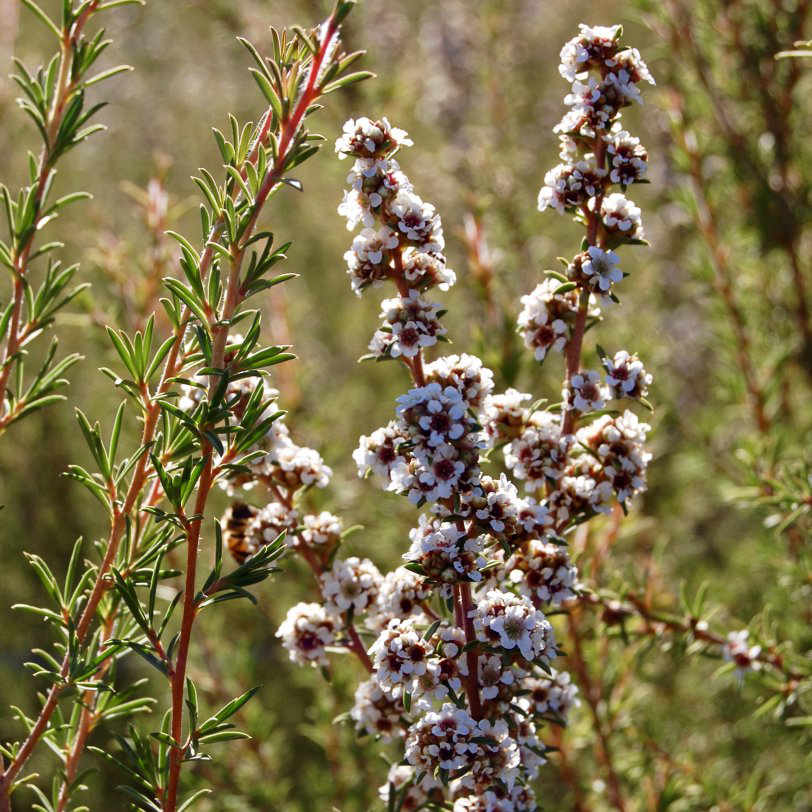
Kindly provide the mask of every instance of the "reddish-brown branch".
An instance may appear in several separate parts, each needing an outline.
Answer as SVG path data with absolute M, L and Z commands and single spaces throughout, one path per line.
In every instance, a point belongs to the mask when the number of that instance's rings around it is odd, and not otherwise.
M 455 605 L 455 610 L 457 625 L 463 628 L 467 644 L 476 641 L 476 635 L 471 614 L 473 607 L 470 584 L 465 582 L 454 585 Z M 474 646 L 465 653 L 468 673 L 464 683 L 466 695 L 472 717 L 477 720 L 482 719 L 482 709 L 479 691 L 478 660 L 478 652 Z

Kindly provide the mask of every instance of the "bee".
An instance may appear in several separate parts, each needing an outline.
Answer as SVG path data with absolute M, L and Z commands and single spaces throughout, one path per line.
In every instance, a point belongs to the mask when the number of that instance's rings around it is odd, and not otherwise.
M 257 509 L 241 501 L 237 501 L 230 506 L 221 520 L 221 524 L 224 530 L 225 542 L 229 551 L 238 564 L 242 564 L 249 558 L 256 553 L 259 547 L 257 541 L 249 531 L 249 525 L 258 513 Z

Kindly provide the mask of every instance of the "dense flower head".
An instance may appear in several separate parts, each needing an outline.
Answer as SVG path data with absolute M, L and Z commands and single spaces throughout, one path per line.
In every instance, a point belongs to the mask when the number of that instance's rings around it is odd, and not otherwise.
M 448 267 L 445 256 L 439 252 L 417 251 L 409 249 L 404 253 L 403 268 L 403 276 L 407 281 L 411 288 L 423 291 L 436 286 L 442 291 L 446 291 L 456 283 L 456 273 Z
M 392 480 L 393 474 L 398 469 L 405 471 L 407 463 L 406 453 L 402 451 L 403 444 L 409 441 L 407 428 L 403 423 L 393 421 L 386 426 L 378 429 L 369 436 L 361 436 L 359 446 L 353 453 L 353 458 L 357 465 L 359 476 L 365 476 L 368 471 L 374 472 L 388 488 L 393 486 Z
M 559 71 L 564 78 L 571 82 L 575 80 L 576 76 L 593 68 L 600 68 L 608 65 L 618 52 L 618 40 L 622 29 L 619 25 L 609 26 L 596 26 L 592 27 L 585 24 L 579 24 L 579 35 L 567 42 L 561 50 Z
M 368 286 L 379 286 L 390 274 L 389 260 L 391 251 L 398 247 L 398 239 L 396 234 L 385 225 L 377 229 L 371 227 L 365 228 L 354 238 L 351 249 L 343 255 L 347 262 L 353 290 L 359 297 Z
M 532 661 L 540 657 L 550 660 L 556 656 L 554 632 L 551 625 L 542 612 L 536 609 L 528 598 L 497 590 L 489 590 L 479 601 L 471 613 L 478 639 L 484 643 L 498 647 L 509 653 L 519 653 L 525 660 Z
M 490 394 L 493 389 L 493 372 L 484 366 L 481 360 L 475 356 L 464 354 L 444 356 L 425 366 L 424 371 L 427 381 L 439 384 L 445 390 L 448 386 L 457 390 L 468 408 L 477 409 Z
M 534 351 L 534 356 L 537 361 L 543 361 L 550 350 L 561 353 L 567 341 L 568 333 L 567 318 L 573 315 L 577 308 L 577 296 L 555 295 L 556 288 L 561 287 L 561 283 L 549 278 L 543 281 L 529 294 L 522 296 L 521 300 L 523 307 L 518 318 L 518 327 L 526 346 Z
M 332 469 L 324 463 L 323 457 L 314 449 L 297 445 L 292 442 L 288 441 L 277 445 L 270 450 L 264 462 L 263 473 L 279 484 L 290 490 L 312 486 L 323 488 L 327 486 L 332 476 Z
M 518 436 L 527 418 L 527 408 L 523 404 L 532 398 L 531 394 L 521 392 L 513 388 L 510 388 L 503 393 L 488 396 L 484 399 L 479 417 L 480 422 L 491 446 L 501 443 Z
M 339 615 L 352 609 L 357 614 L 374 610 L 382 578 L 381 574 L 371 561 L 354 557 L 344 559 L 336 559 L 331 568 L 320 576 L 323 597 L 327 610 L 333 614 Z
M 645 474 L 651 455 L 645 448 L 644 444 L 650 425 L 641 422 L 633 412 L 626 410 L 622 415 L 614 416 L 604 415 L 593 423 L 579 430 L 577 435 L 579 443 L 591 450 L 593 455 L 592 459 L 600 462 L 600 467 L 593 470 L 597 479 L 610 484 L 619 502 L 626 502 L 637 493 L 645 489 Z
M 341 518 L 327 511 L 323 511 L 317 514 L 309 514 L 304 516 L 302 524 L 301 537 L 304 543 L 316 547 L 331 549 L 340 541 L 343 530 L 343 522 Z
M 408 393 L 398 398 L 398 413 L 408 425 L 410 435 L 417 444 L 433 448 L 460 440 L 464 437 L 469 428 L 466 403 L 458 388 L 451 386 L 445 386 L 435 381 L 424 386 L 411 389 Z
M 520 593 L 530 598 L 536 605 L 547 604 L 559 606 L 566 601 L 575 597 L 578 584 L 578 570 L 571 561 L 566 547 L 537 539 L 526 542 L 516 549 L 504 565 L 504 572 L 508 583 L 517 587 Z
M 483 577 L 479 571 L 487 562 L 482 553 L 483 549 L 482 540 L 477 537 L 469 537 L 465 529 L 437 518 L 432 518 L 425 515 L 420 516 L 419 526 L 410 532 L 411 546 L 403 558 L 420 565 L 430 581 L 446 584 L 462 581 L 479 581 Z
M 362 158 L 371 159 L 383 157 L 396 148 L 402 146 L 409 146 L 413 143 L 404 130 L 391 126 L 386 118 L 375 121 L 365 117 L 360 117 L 356 119 L 350 119 L 345 123 L 342 135 L 336 142 L 336 151 L 341 159 L 347 155 L 352 155 Z
M 606 358 L 604 364 L 606 371 L 606 382 L 614 399 L 630 398 L 635 399 L 646 397 L 648 393 L 648 388 L 653 379 L 652 375 L 646 372 L 641 361 L 636 354 L 631 354 L 624 350 L 620 350 L 611 358 Z
M 379 158 L 358 158 L 348 176 L 347 181 L 353 191 L 358 192 L 360 204 L 368 209 L 378 209 L 383 203 L 396 195 L 400 189 L 411 190 L 412 186 L 406 175 L 401 171 L 398 162 L 392 158 L 387 159 Z
M 382 306 L 381 317 L 384 321 L 384 325 L 375 335 L 370 345 L 370 350 L 377 355 L 388 355 L 395 358 L 401 356 L 412 359 L 422 350 L 437 343 L 438 338 L 447 332 L 439 320 L 439 306 L 422 298 L 417 290 L 411 290 L 408 296 L 401 296 L 384 300 Z
M 394 618 L 404 619 L 411 618 L 419 622 L 426 620 L 426 616 L 423 610 L 423 604 L 430 596 L 430 589 L 422 576 L 403 567 L 399 567 L 384 576 L 379 593 L 374 624 L 377 628 L 381 628 Z
M 391 227 L 400 234 L 401 238 L 410 244 L 428 252 L 434 252 L 443 251 L 445 244 L 441 220 L 433 205 L 424 201 L 412 191 L 401 189 L 388 206 Z
M 437 664 L 431 660 L 432 644 L 424 638 L 411 619 L 394 618 L 387 625 L 373 644 L 369 651 L 375 667 L 375 677 L 382 689 L 399 698 L 405 691 L 412 694 L 420 692 L 420 679 L 430 671 L 437 673 Z
M 327 666 L 326 647 L 335 643 L 335 627 L 334 620 L 320 603 L 298 603 L 289 610 L 285 619 L 275 635 L 281 639 L 283 646 L 287 649 L 291 660 L 301 665 Z
M 618 129 L 604 136 L 610 169 L 609 178 L 611 182 L 623 186 L 627 186 L 642 179 L 646 173 L 648 165 L 648 155 L 638 138 L 632 136 L 625 130 Z
M 547 172 L 538 197 L 538 208 L 541 212 L 551 207 L 562 214 L 568 211 L 572 211 L 587 203 L 591 199 L 602 194 L 605 178 L 607 173 L 606 169 L 597 166 L 594 155 L 590 155 L 573 163 L 562 163 Z
M 562 477 L 572 439 L 562 434 L 561 420 L 559 415 L 544 411 L 536 411 L 527 419 L 524 429 L 519 436 L 512 440 L 504 449 L 505 463 L 516 479 L 525 481 L 525 487 L 528 492 L 534 492 L 546 484 L 548 479 L 555 480 Z
M 644 232 L 640 208 L 621 193 L 612 193 L 604 198 L 601 202 L 600 213 L 603 226 L 609 233 L 621 236 L 627 239 L 644 239 Z
M 350 711 L 350 715 L 355 724 L 356 729 L 359 733 L 377 736 L 387 739 L 405 735 L 405 731 L 401 725 L 400 721 L 405 712 L 401 697 L 396 697 L 383 690 L 377 679 L 373 676 L 359 684 L 355 692 L 353 705 Z
M 560 672 L 551 667 L 549 675 L 544 675 L 537 677 L 529 677 L 523 681 L 522 688 L 529 692 L 526 697 L 532 711 L 536 715 L 543 716 L 551 713 L 565 719 L 572 708 L 579 706 L 578 689 L 568 672 Z
M 280 502 L 271 502 L 256 513 L 251 520 L 247 528 L 247 534 L 257 547 L 273 542 L 282 532 L 286 533 L 285 541 L 288 546 L 294 546 L 297 542 L 296 530 L 299 522 L 298 510 Z
M 468 712 L 446 702 L 439 711 L 430 711 L 409 728 L 406 743 L 406 760 L 414 767 L 433 773 L 437 768 L 448 771 L 455 771 L 470 767 L 477 752 L 477 745 L 472 740 L 478 733 L 477 723 Z
M 498 784 L 506 786 L 508 790 L 513 787 L 517 779 L 520 762 L 520 752 L 516 741 L 510 736 L 508 726 L 503 719 L 492 720 L 484 719 L 478 722 L 478 735 L 476 739 L 477 749 L 471 765 L 471 770 L 460 778 L 460 784 L 480 793 Z

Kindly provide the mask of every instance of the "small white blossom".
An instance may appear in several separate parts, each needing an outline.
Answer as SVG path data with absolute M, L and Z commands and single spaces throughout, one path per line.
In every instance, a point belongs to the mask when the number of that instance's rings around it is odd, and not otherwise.
M 632 355 L 625 350 L 617 351 L 613 359 L 607 358 L 604 363 L 606 370 L 606 382 L 614 399 L 646 397 L 649 386 L 653 379 L 652 375 L 646 372 L 641 361 L 636 354 Z
M 531 708 L 534 714 L 545 715 L 552 712 L 565 719 L 571 709 L 580 705 L 577 686 L 573 683 L 569 672 L 559 672 L 551 667 L 549 676 L 533 677 L 524 680 L 522 688 L 530 692 L 527 698 L 531 704 Z
M 379 330 L 369 348 L 381 354 L 380 347 L 391 356 L 413 358 L 423 349 L 436 344 L 439 336 L 443 336 L 447 332 L 439 320 L 438 314 L 439 306 L 423 299 L 417 290 L 411 290 L 408 297 L 398 297 L 387 299 L 382 302 L 381 316 L 384 320 L 386 329 Z
M 619 257 L 613 250 L 606 251 L 596 246 L 590 246 L 580 259 L 580 271 L 590 284 L 595 286 L 602 292 L 608 291 L 611 286 L 623 279 L 623 273 L 618 265 Z
M 493 389 L 493 372 L 484 366 L 481 360 L 475 356 L 463 354 L 442 357 L 424 367 L 425 378 L 429 382 L 437 383 L 445 390 L 448 386 L 456 389 L 468 408 L 478 408 Z
M 359 684 L 355 692 L 353 705 L 349 713 L 355 723 L 356 731 L 388 739 L 398 736 L 404 736 L 405 732 L 400 724 L 400 718 L 405 712 L 401 699 L 383 690 L 374 675 Z
M 591 27 L 584 24 L 579 24 L 579 35 L 566 43 L 561 50 L 559 72 L 568 81 L 573 82 L 578 75 L 594 67 L 600 67 L 606 65 L 608 60 L 614 56 L 618 50 L 617 41 L 620 31 L 620 26 L 597 26 Z
M 581 413 L 602 410 L 605 406 L 605 401 L 608 396 L 606 389 L 601 383 L 600 373 L 594 370 L 583 370 L 571 377 L 568 387 L 563 390 L 562 395 L 566 408 L 575 410 Z
M 372 610 L 376 602 L 382 579 L 381 574 L 371 561 L 354 557 L 344 559 L 335 559 L 331 569 L 320 576 L 322 592 L 327 610 L 333 614 L 339 615 L 351 609 L 357 614 Z
M 404 239 L 426 251 L 442 251 L 445 245 L 441 220 L 433 205 L 425 202 L 418 196 L 412 192 L 404 189 L 398 192 L 389 205 L 389 210 L 393 219 L 393 227 L 401 234 Z
M 391 423 L 386 426 L 378 429 L 369 436 L 361 436 L 359 446 L 353 453 L 353 458 L 357 465 L 359 476 L 363 476 L 371 469 L 388 487 L 392 488 L 392 476 L 394 471 L 401 469 L 405 470 L 407 461 L 406 453 L 399 450 L 401 445 L 409 439 L 405 433 L 405 428 L 396 423 Z
M 551 659 L 555 657 L 555 641 L 552 627 L 543 613 L 535 609 L 529 599 L 497 590 L 490 590 L 470 613 L 473 620 L 478 639 L 487 644 L 499 646 L 508 652 L 517 651 L 525 659 L 531 661 L 541 657 Z
M 606 169 L 597 166 L 594 155 L 590 154 L 583 159 L 572 164 L 562 163 L 547 172 L 544 179 L 544 183 L 538 195 L 538 210 L 543 211 L 550 207 L 562 214 L 576 209 L 602 193 L 605 178 L 607 174 Z
M 331 548 L 339 542 L 343 529 L 343 523 L 341 518 L 327 511 L 323 511 L 318 514 L 308 514 L 303 519 L 303 528 L 301 534 L 303 540 L 306 544 L 321 547 Z
M 410 532 L 411 545 L 404 558 L 421 566 L 430 580 L 442 583 L 455 583 L 461 581 L 478 581 L 482 579 L 479 569 L 487 563 L 482 554 L 483 545 L 481 538 L 469 538 L 464 530 L 436 518 L 421 515 L 419 526 Z
M 515 478 L 525 481 L 525 487 L 528 492 L 534 492 L 544 485 L 547 479 L 557 479 L 562 476 L 570 444 L 569 438 L 562 436 L 560 416 L 549 412 L 537 411 L 530 416 L 522 433 L 504 448 L 505 463 Z
M 609 177 L 611 182 L 627 186 L 642 179 L 646 174 L 648 163 L 648 155 L 638 138 L 631 136 L 626 130 L 618 130 L 604 136 L 610 169 Z
M 601 204 L 600 213 L 604 227 L 609 231 L 630 239 L 644 239 L 644 233 L 640 208 L 621 193 L 613 193 L 604 198 Z
M 447 702 L 438 712 L 429 711 L 409 728 L 406 743 L 406 759 L 413 767 L 433 773 L 436 767 L 450 772 L 470 766 L 477 751 L 477 745 L 470 740 L 478 735 L 477 724 L 467 711 Z
M 484 400 L 479 417 L 479 421 L 482 425 L 491 446 L 517 436 L 527 419 L 527 408 L 522 404 L 533 397 L 528 393 L 523 393 L 511 388 L 502 393 L 494 395 L 488 395 Z
M 319 603 L 298 603 L 289 610 L 285 619 L 275 635 L 282 640 L 283 647 L 287 649 L 291 660 L 301 665 L 327 666 L 326 647 L 335 643 L 335 628 L 333 620 Z
M 375 122 L 364 116 L 357 119 L 350 119 L 344 124 L 342 136 L 337 139 L 335 147 L 340 159 L 350 154 L 363 158 L 376 158 L 381 157 L 400 146 L 409 146 L 413 143 L 405 131 L 391 126 L 385 117 Z

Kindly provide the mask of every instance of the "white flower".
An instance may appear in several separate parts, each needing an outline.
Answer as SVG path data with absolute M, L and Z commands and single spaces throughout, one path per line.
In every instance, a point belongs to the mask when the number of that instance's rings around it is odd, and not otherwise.
M 343 529 L 343 523 L 341 518 L 327 511 L 323 511 L 318 514 L 310 514 L 305 516 L 303 520 L 303 528 L 301 534 L 303 541 L 309 545 L 325 547 L 333 547 L 340 539 Z
M 406 759 L 413 767 L 433 773 L 437 767 L 447 771 L 458 770 L 470 765 L 477 752 L 477 744 L 471 741 L 478 733 L 476 722 L 467 711 L 447 702 L 438 712 L 428 712 L 409 728 L 406 743 Z
M 413 694 L 420 692 L 420 679 L 430 671 L 437 673 L 437 664 L 430 661 L 432 646 L 429 641 L 424 640 L 411 619 L 394 618 L 390 621 L 369 650 L 375 669 L 375 678 L 381 687 L 395 698 L 402 696 L 404 692 Z
M 453 355 L 442 357 L 424 367 L 424 373 L 427 381 L 437 383 L 445 390 L 448 386 L 456 389 L 468 408 L 477 408 L 493 389 L 493 372 L 484 366 L 481 360 L 475 356 L 463 353 L 462 355 Z
M 336 141 L 335 149 L 341 159 L 348 155 L 353 155 L 364 158 L 372 158 L 381 157 L 399 146 L 409 146 L 413 143 L 405 131 L 391 126 L 385 117 L 375 122 L 364 116 L 357 119 L 350 119 L 344 124 L 342 136 Z
M 281 638 L 283 646 L 287 649 L 291 660 L 301 665 L 326 666 L 328 662 L 325 648 L 335 643 L 335 627 L 332 619 L 321 605 L 314 603 L 298 603 L 289 610 L 285 619 L 276 633 L 277 637 Z
M 478 569 L 486 565 L 486 561 L 482 554 L 483 545 L 481 538 L 468 538 L 465 531 L 439 519 L 421 515 L 418 528 L 410 531 L 411 546 L 403 558 L 409 561 L 419 563 L 425 571 L 427 577 L 433 581 L 444 583 L 453 583 L 461 581 L 480 581 L 482 576 Z
M 609 485 L 614 492 L 619 502 L 625 502 L 644 489 L 646 484 L 645 474 L 651 455 L 644 447 L 646 436 L 650 429 L 649 425 L 641 422 L 633 412 L 626 410 L 622 415 L 614 417 L 606 415 L 601 417 L 593 423 L 580 429 L 577 434 L 578 442 L 590 449 L 601 465 L 598 470 L 592 469 L 591 473 L 600 481 L 600 485 Z
M 605 360 L 604 365 L 606 369 L 606 383 L 610 388 L 612 397 L 616 399 L 627 398 L 641 398 L 647 395 L 649 386 L 653 379 L 652 375 L 646 372 L 641 361 L 636 354 L 631 355 L 624 349 L 616 353 L 614 358 Z
M 618 266 L 619 256 L 613 251 L 605 251 L 596 246 L 589 246 L 581 260 L 581 271 L 590 283 L 599 288 L 601 292 L 608 291 L 611 286 L 623 279 L 623 273 Z
M 273 455 L 269 455 L 272 476 L 290 489 L 304 487 L 313 485 L 319 488 L 327 487 L 332 476 L 332 469 L 325 464 L 320 454 L 315 449 L 298 446 L 291 443 L 277 449 Z
M 360 732 L 388 739 L 405 734 L 400 724 L 400 718 L 405 712 L 401 699 L 383 690 L 374 675 L 359 684 L 355 692 L 353 706 L 350 711 L 350 716 L 354 720 L 356 729 Z
M 549 349 L 558 352 L 563 351 L 567 338 L 567 318 L 577 310 L 577 296 L 555 295 L 553 291 L 562 284 L 554 279 L 549 278 L 542 281 L 531 293 L 521 297 L 523 308 L 518 317 L 518 327 L 526 346 L 534 351 L 534 356 L 537 361 L 543 361 Z
M 354 557 L 346 559 L 335 559 L 331 569 L 319 576 L 326 608 L 332 614 L 339 615 L 352 609 L 358 614 L 374 608 L 382 579 L 381 574 L 371 561 Z
M 611 232 L 619 234 L 627 238 L 644 239 L 644 233 L 640 208 L 620 193 L 612 193 L 602 200 L 600 212 L 604 227 Z
M 299 521 L 298 511 L 279 502 L 271 502 L 257 512 L 250 522 L 247 528 L 247 535 L 253 540 L 258 548 L 274 541 L 282 532 L 286 533 L 285 542 L 288 547 L 296 546 L 297 540 L 295 533 Z
M 601 375 L 595 370 L 583 370 L 572 376 L 569 382 L 569 387 L 563 390 L 562 395 L 567 409 L 574 409 L 579 412 L 597 411 L 603 409 L 608 392 L 601 384 Z
M 646 174 L 648 163 L 648 155 L 638 138 L 632 136 L 624 130 L 617 130 L 603 137 L 607 144 L 606 150 L 610 167 L 610 182 L 626 186 L 643 178 Z
M 405 239 L 427 251 L 442 251 L 445 246 L 441 220 L 432 204 L 424 202 L 419 196 L 408 190 L 400 190 L 389 205 L 394 224 Z
M 445 256 L 438 251 L 429 252 L 422 250 L 415 250 L 411 248 L 404 252 L 403 265 L 403 277 L 410 283 L 410 287 L 423 291 L 436 286 L 442 291 L 446 291 L 456 283 L 456 273 L 447 267 Z
M 564 602 L 575 597 L 575 590 L 578 586 L 578 570 L 571 562 L 566 547 L 536 539 L 525 542 L 506 562 L 503 571 L 506 575 L 508 581 L 518 587 L 520 592 L 533 600 L 536 605 L 550 603 L 558 607 Z
M 549 676 L 533 677 L 526 678 L 523 682 L 521 687 L 530 692 L 527 698 L 531 704 L 531 708 L 534 714 L 545 715 L 552 712 L 565 719 L 571 709 L 580 705 L 577 686 L 572 683 L 570 674 L 566 672 L 559 672 L 551 667 Z
M 469 613 L 473 620 L 478 639 L 484 643 L 498 646 L 509 652 L 517 651 L 525 659 L 531 661 L 541 657 L 549 660 L 555 657 L 555 641 L 552 627 L 544 614 L 536 609 L 528 598 L 496 590 L 490 590 L 479 601 L 476 607 Z
M 386 426 L 378 429 L 369 436 L 362 436 L 359 441 L 359 446 L 353 453 L 353 458 L 357 466 L 359 476 L 365 476 L 367 471 L 371 470 L 391 489 L 393 472 L 397 470 L 405 470 L 407 461 L 406 453 L 399 450 L 403 443 L 407 442 L 408 438 L 400 424 L 392 422 Z
M 575 209 L 602 193 L 606 170 L 598 167 L 594 155 L 590 154 L 583 159 L 572 164 L 562 163 L 547 172 L 541 189 L 538 196 L 538 211 L 544 211 L 550 206 L 561 214 Z
M 561 434 L 561 422 L 559 416 L 550 412 L 536 411 L 530 416 L 522 433 L 504 448 L 505 463 L 515 478 L 525 481 L 525 487 L 528 492 L 534 492 L 544 485 L 547 479 L 557 479 L 562 475 L 568 452 L 570 441 Z
M 402 567 L 400 567 L 386 574 L 380 587 L 376 616 L 372 619 L 375 627 L 379 629 L 383 627 L 391 620 L 395 618 L 405 619 L 412 618 L 417 622 L 423 622 L 426 618 L 421 604 L 430 597 L 430 590 L 422 576 Z
M 749 630 L 744 630 L 729 632 L 722 649 L 725 661 L 735 663 L 737 674 L 741 676 L 748 671 L 756 671 L 761 669 L 761 663 L 758 659 L 762 650 L 760 645 L 749 646 Z
M 479 416 L 479 420 L 492 446 L 515 436 L 520 431 L 527 417 L 527 410 L 522 404 L 533 397 L 528 393 L 523 393 L 511 388 L 502 393 L 494 395 L 488 395 L 484 400 Z
M 389 331 L 379 330 L 370 346 L 371 350 L 380 352 L 380 347 L 393 357 L 405 356 L 412 359 L 424 348 L 436 344 L 439 336 L 445 335 L 446 331 L 439 320 L 438 315 L 439 306 L 423 299 L 417 290 L 412 289 L 407 297 L 397 297 L 384 300 L 381 306 L 382 310 L 380 315 Z
M 620 31 L 620 26 L 616 25 L 611 27 L 599 26 L 591 27 L 580 23 L 579 28 L 580 34 L 565 44 L 560 53 L 560 62 L 559 71 L 564 78 L 570 82 L 574 81 L 577 75 L 593 67 L 598 67 L 606 64 L 617 51 L 617 41 Z

